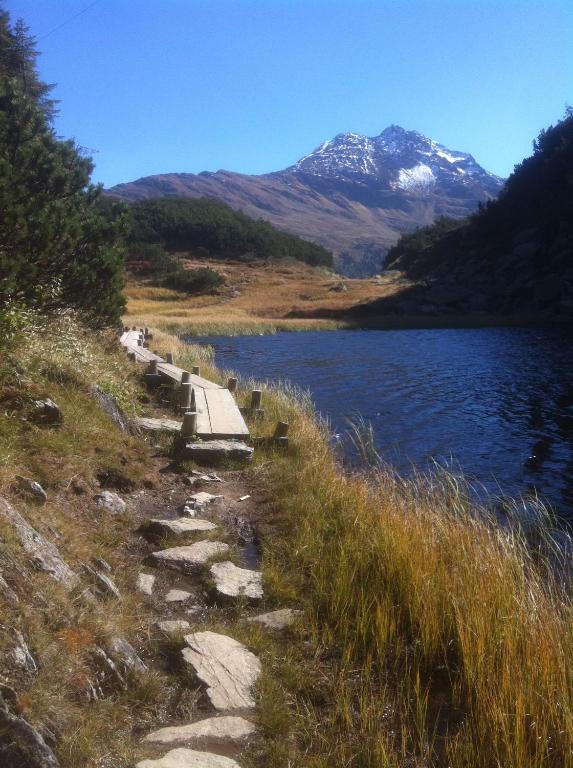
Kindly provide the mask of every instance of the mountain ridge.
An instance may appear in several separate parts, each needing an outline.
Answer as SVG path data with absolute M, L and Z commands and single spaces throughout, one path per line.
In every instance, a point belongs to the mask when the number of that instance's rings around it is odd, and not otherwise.
M 224 170 L 214 172 L 158 174 L 111 187 L 106 194 L 130 201 L 154 197 L 190 196 L 216 198 L 252 217 L 266 219 L 279 228 L 323 245 L 336 254 L 338 269 L 349 274 L 367 274 L 378 270 L 387 251 L 404 232 L 410 232 L 443 216 L 462 218 L 477 209 L 479 202 L 494 198 L 503 186 L 503 180 L 482 168 L 469 153 L 454 151 L 419 133 L 391 125 L 374 138 L 351 132 L 337 134 L 285 169 L 257 175 L 242 174 Z

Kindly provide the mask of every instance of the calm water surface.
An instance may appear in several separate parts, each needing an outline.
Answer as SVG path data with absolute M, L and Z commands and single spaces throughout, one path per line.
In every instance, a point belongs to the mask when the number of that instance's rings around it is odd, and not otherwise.
M 348 428 L 347 420 L 359 411 L 374 427 L 378 449 L 384 458 L 402 472 L 409 473 L 413 466 L 427 469 L 430 458 L 452 462 L 493 493 L 515 495 L 534 489 L 564 517 L 573 523 L 573 329 L 492 329 L 318 332 L 314 333 L 282 333 L 274 336 L 214 337 L 199 340 L 214 346 L 218 365 L 261 380 L 288 380 L 311 392 L 318 410 L 330 419 L 334 432 L 343 434 Z

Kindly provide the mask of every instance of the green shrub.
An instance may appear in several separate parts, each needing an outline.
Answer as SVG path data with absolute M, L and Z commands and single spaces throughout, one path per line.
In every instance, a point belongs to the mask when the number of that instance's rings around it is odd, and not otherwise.
M 202 267 L 202 268 L 187 270 L 181 268 L 168 274 L 162 282 L 163 286 L 169 288 L 183 292 L 196 294 L 210 292 L 224 284 L 224 278 L 217 272 L 211 269 Z

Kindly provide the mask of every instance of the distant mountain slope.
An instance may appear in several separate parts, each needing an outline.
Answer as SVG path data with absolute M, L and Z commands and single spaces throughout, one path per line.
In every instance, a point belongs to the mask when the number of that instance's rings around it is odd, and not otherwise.
M 338 266 L 344 271 L 357 274 L 376 271 L 389 247 L 395 244 L 400 234 L 430 223 L 440 216 L 463 217 L 475 210 L 479 202 L 496 196 L 503 184 L 502 180 L 480 167 L 471 155 L 450 150 L 414 131 L 407 131 L 397 126 L 390 126 L 378 136 L 370 138 L 353 133 L 338 134 L 285 170 L 257 176 L 252 176 L 223 171 L 194 174 L 175 173 L 152 176 L 112 187 L 106 193 L 130 201 L 154 197 L 214 197 L 254 218 L 263 218 L 284 230 L 321 244 L 336 254 Z
M 407 314 L 416 311 L 431 314 L 462 314 L 475 311 L 499 315 L 514 315 L 573 320 L 573 110 L 568 110 L 566 117 L 554 126 L 542 131 L 535 143 L 533 154 L 516 167 L 498 198 L 488 204 L 476 215 L 465 221 L 440 221 L 411 235 L 404 236 L 388 255 L 387 269 L 398 270 L 418 284 L 397 298 L 365 305 L 357 310 L 362 315 L 378 315 L 396 311 Z

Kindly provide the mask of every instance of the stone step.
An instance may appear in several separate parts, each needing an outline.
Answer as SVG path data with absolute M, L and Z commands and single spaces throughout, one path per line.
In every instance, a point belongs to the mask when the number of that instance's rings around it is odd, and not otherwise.
M 176 570 L 187 573 L 197 571 L 211 559 L 216 556 L 225 553 L 229 550 L 229 545 L 223 542 L 201 541 L 190 545 L 170 548 L 152 553 L 151 558 L 155 564 L 160 565 Z
M 185 635 L 184 639 L 188 646 L 182 650 L 183 659 L 194 669 L 196 675 L 207 687 L 207 695 L 215 709 L 221 711 L 255 707 L 255 701 L 251 690 L 261 673 L 261 664 L 257 657 L 243 645 L 231 637 L 209 631 Z
M 214 742 L 233 743 L 246 741 L 255 731 L 255 725 L 242 717 L 232 716 L 221 716 L 204 719 L 196 722 L 178 726 L 165 727 L 148 734 L 142 741 L 167 745 L 182 744 L 190 744 L 200 742 Z
M 150 533 L 165 534 L 171 534 L 177 536 L 181 536 L 188 533 L 211 531 L 216 529 L 217 525 L 209 521 L 197 518 L 183 517 L 175 519 L 160 519 L 154 518 L 149 520 L 143 527 L 144 531 L 149 531 Z
M 262 578 L 262 572 L 240 568 L 229 561 L 214 563 L 210 569 L 210 573 L 214 580 L 217 593 L 222 596 L 231 598 L 246 597 L 252 599 L 262 599 L 263 595 Z
M 136 768 L 240 768 L 239 764 L 233 759 L 223 756 L 211 753 L 198 751 L 185 748 L 178 748 L 170 751 L 161 758 L 153 759 L 146 759 L 141 761 L 136 764 Z
M 186 444 L 182 450 L 183 457 L 195 461 L 199 464 L 209 466 L 218 464 L 225 460 L 231 460 L 243 462 L 251 462 L 254 450 L 242 441 L 222 440 L 211 440 L 202 442 L 191 442 Z

